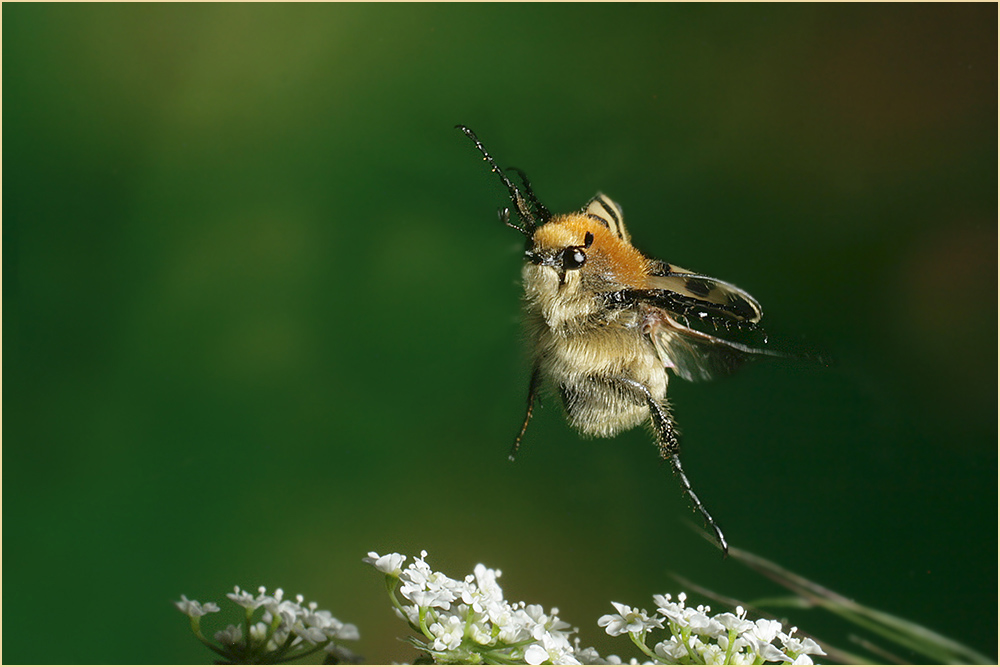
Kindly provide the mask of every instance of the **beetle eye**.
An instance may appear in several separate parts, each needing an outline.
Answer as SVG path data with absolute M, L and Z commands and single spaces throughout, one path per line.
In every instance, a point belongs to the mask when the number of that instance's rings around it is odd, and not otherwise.
M 578 247 L 568 247 L 562 253 L 562 262 L 564 270 L 573 270 L 578 269 L 586 262 L 586 254 Z

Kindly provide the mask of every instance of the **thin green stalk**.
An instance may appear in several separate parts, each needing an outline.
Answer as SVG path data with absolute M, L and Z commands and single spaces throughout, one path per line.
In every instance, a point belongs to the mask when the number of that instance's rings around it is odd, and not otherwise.
M 646 655 L 657 662 L 661 662 L 660 658 L 655 655 L 648 647 L 645 643 L 645 637 L 646 633 L 640 633 L 628 632 L 629 636 L 633 643 Z

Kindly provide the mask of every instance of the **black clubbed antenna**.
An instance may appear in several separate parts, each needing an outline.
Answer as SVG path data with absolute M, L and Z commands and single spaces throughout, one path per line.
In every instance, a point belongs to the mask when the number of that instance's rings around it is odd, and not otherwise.
M 538 227 L 548 221 L 552 214 L 536 198 L 524 173 L 517 169 L 514 169 L 519 175 L 523 183 L 524 192 L 510 180 L 487 151 L 474 132 L 466 126 L 460 124 L 455 126 L 468 136 L 474 143 L 485 159 L 490 165 L 493 172 L 497 173 L 509 193 L 518 215 L 524 226 L 520 227 L 510 222 L 509 215 L 506 210 L 501 210 L 501 220 L 507 225 L 517 230 L 530 239 Z M 537 215 L 532 209 L 532 205 L 536 209 Z

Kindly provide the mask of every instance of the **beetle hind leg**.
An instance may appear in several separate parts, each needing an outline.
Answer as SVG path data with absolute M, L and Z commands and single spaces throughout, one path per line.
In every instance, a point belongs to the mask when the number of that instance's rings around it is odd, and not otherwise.
M 683 490 L 690 500 L 695 510 L 701 514 L 707 524 L 713 531 L 724 554 L 728 555 L 728 544 L 721 529 L 694 491 L 688 478 L 683 469 L 679 456 L 680 448 L 679 443 L 672 419 L 665 408 L 653 397 L 648 388 L 638 382 L 632 381 L 625 381 L 641 390 L 644 394 L 649 408 L 650 416 L 657 438 L 657 442 L 661 458 L 670 462 L 674 472 L 678 476 Z

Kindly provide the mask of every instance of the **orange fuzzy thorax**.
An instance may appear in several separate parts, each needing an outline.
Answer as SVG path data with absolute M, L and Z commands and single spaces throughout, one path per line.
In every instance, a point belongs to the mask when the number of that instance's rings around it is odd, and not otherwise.
M 616 236 L 603 224 L 583 213 L 569 213 L 555 216 L 535 231 L 533 238 L 536 247 L 559 249 L 571 246 L 583 246 L 587 232 L 594 236 L 591 247 L 586 250 L 588 260 L 584 270 L 599 273 L 617 282 L 638 288 L 645 287 L 651 262 L 630 244 Z

